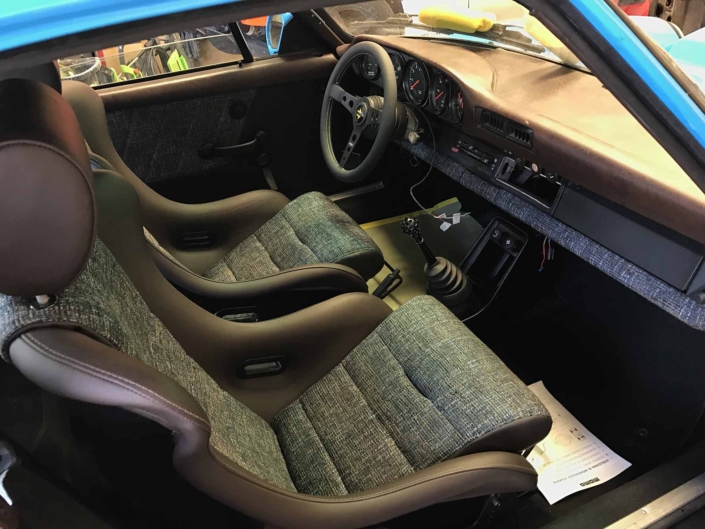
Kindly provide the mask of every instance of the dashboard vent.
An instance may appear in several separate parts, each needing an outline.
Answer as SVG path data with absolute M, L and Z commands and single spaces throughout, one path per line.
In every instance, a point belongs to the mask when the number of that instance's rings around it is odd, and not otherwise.
M 533 149 L 533 130 L 498 114 L 482 108 L 478 108 L 479 124 L 482 127 L 530 149 Z
M 487 129 L 491 130 L 505 136 L 505 129 L 507 120 L 503 117 L 483 109 L 481 112 L 481 126 Z
M 506 137 L 527 147 L 532 148 L 533 140 L 533 131 L 530 129 L 509 121 L 506 126 Z

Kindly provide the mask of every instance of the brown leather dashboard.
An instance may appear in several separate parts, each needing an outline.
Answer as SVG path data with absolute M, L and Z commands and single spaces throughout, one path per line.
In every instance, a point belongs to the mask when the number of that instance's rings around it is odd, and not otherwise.
M 412 56 L 446 73 L 461 87 L 465 102 L 463 132 L 521 156 L 535 161 L 575 183 L 698 242 L 705 243 L 705 195 L 646 130 L 594 76 L 544 60 L 505 50 L 463 46 L 420 39 L 362 35 L 353 42 L 368 40 Z M 529 150 L 477 125 L 476 110 L 478 106 L 530 127 L 534 132 L 533 150 Z

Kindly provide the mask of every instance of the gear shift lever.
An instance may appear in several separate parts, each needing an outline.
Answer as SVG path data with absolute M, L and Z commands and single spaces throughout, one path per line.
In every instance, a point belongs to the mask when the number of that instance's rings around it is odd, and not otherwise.
M 411 236 L 426 260 L 424 269 L 427 279 L 427 292 L 436 298 L 449 308 L 454 307 L 466 300 L 471 295 L 472 287 L 467 277 L 456 265 L 442 257 L 436 257 L 422 237 L 420 227 L 416 219 L 408 217 L 401 221 L 401 228 L 404 233 Z

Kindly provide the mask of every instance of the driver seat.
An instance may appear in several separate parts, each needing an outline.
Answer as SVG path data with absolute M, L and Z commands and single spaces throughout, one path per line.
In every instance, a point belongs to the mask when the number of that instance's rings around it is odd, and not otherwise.
M 280 297 L 287 292 L 298 298 L 302 291 L 317 292 L 320 300 L 345 292 L 367 292 L 366 281 L 378 273 L 384 263 L 382 252 L 358 224 L 323 194 L 315 192 L 303 195 L 291 201 L 281 193 L 269 190 L 259 190 L 207 204 L 185 204 L 172 201 L 155 192 L 130 170 L 116 151 L 110 137 L 102 99 L 90 86 L 74 81 L 63 81 L 56 76 L 50 85 L 64 95 L 76 114 L 88 146 L 93 169 L 115 170 L 137 190 L 142 207 L 146 237 L 151 247 L 152 256 L 161 272 L 173 283 L 200 298 L 225 299 L 235 305 L 250 305 L 253 299 Z M 42 65 L 55 71 L 53 64 Z

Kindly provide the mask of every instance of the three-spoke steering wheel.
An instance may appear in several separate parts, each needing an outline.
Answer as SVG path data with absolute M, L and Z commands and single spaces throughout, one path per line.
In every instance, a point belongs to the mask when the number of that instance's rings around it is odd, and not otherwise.
M 320 134 L 324 160 L 332 174 L 339 180 L 349 183 L 358 182 L 370 173 L 381 159 L 388 143 L 392 139 L 396 126 L 397 102 L 397 86 L 393 65 L 387 52 L 378 44 L 370 42 L 361 42 L 348 49 L 338 62 L 329 80 L 324 97 L 320 126 Z M 373 56 L 379 65 L 381 82 L 383 86 L 383 96 L 359 97 L 353 96 L 342 88 L 339 84 L 351 63 L 366 54 Z M 340 103 L 352 116 L 353 131 L 339 159 L 334 151 L 331 138 L 331 118 L 334 101 Z M 354 168 L 346 169 L 346 165 L 363 132 L 368 136 L 374 136 L 373 145 L 364 160 Z

